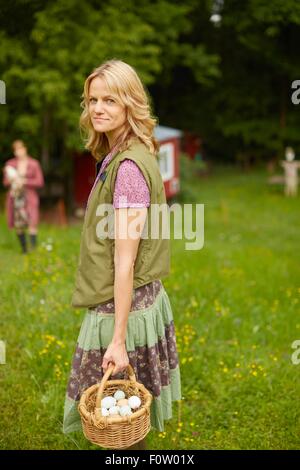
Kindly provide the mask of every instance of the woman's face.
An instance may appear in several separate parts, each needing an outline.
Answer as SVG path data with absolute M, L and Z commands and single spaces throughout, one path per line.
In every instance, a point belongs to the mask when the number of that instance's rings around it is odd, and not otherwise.
M 22 144 L 16 144 L 14 147 L 13 151 L 14 155 L 18 158 L 23 158 L 27 156 L 27 151 L 26 147 Z
M 89 114 L 95 131 L 105 133 L 109 140 L 109 141 L 113 141 L 119 134 L 118 130 L 121 129 L 126 120 L 126 116 L 125 107 L 117 103 L 109 91 L 104 81 L 100 77 L 96 77 L 90 82 L 89 95 Z

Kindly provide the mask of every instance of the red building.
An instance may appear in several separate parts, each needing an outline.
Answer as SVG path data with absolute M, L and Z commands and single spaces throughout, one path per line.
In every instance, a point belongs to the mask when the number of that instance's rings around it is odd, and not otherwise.
M 166 192 L 167 199 L 171 198 L 177 194 L 180 190 L 179 158 L 181 147 L 181 143 L 180 139 L 183 133 L 179 130 L 163 126 L 156 126 L 154 133 L 156 139 L 160 142 L 159 165 Z
M 180 187 L 179 160 L 181 131 L 169 127 L 161 126 L 156 126 L 154 130 L 154 134 L 156 138 L 160 143 L 159 164 L 165 188 L 167 200 L 179 193 Z M 95 159 L 87 152 L 74 154 L 74 193 L 75 205 L 78 207 L 85 207 L 87 200 L 95 178 Z

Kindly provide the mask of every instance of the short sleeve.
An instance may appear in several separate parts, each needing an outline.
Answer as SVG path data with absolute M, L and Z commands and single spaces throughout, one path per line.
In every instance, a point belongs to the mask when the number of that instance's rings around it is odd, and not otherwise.
M 114 208 L 139 207 L 150 207 L 150 192 L 147 184 L 142 172 L 134 161 L 125 158 L 119 166 L 116 179 L 113 200 L 113 204 Z

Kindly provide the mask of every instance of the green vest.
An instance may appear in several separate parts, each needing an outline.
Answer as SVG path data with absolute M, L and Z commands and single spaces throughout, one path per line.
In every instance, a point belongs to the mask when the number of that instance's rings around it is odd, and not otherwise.
M 134 289 L 150 282 L 167 276 L 170 271 L 170 238 L 162 235 L 163 224 L 160 224 L 160 228 L 156 237 L 151 237 L 151 221 L 151 208 L 153 204 L 163 204 L 167 209 L 165 191 L 157 159 L 139 139 L 133 138 L 128 149 L 116 154 L 108 164 L 91 194 L 85 214 L 81 239 L 79 262 L 76 275 L 75 286 L 71 306 L 76 307 L 91 307 L 114 298 L 114 252 L 115 240 L 111 237 L 100 237 L 97 228 L 105 216 L 107 220 L 108 213 L 99 210 L 99 204 L 113 204 L 113 197 L 115 182 L 119 165 L 125 159 L 131 159 L 138 165 L 144 176 L 150 191 L 151 198 L 144 230 L 147 230 L 148 238 L 144 237 L 140 238 L 138 251 L 134 266 L 134 278 L 133 285 Z

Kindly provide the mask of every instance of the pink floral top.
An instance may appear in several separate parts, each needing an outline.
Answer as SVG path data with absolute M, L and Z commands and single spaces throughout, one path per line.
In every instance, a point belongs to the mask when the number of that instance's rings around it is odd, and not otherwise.
M 150 207 L 150 192 L 143 174 L 136 163 L 129 159 L 124 159 L 119 166 L 116 179 L 113 200 L 113 204 L 114 208 L 135 207 Z M 112 150 L 104 159 L 102 162 L 100 170 L 97 176 L 97 180 L 101 175 L 113 157 L 114 153 Z
M 126 159 L 120 164 L 116 179 L 113 201 L 113 205 L 115 208 L 128 207 L 150 207 L 150 196 L 149 189 L 143 174 L 136 163 L 130 159 Z

